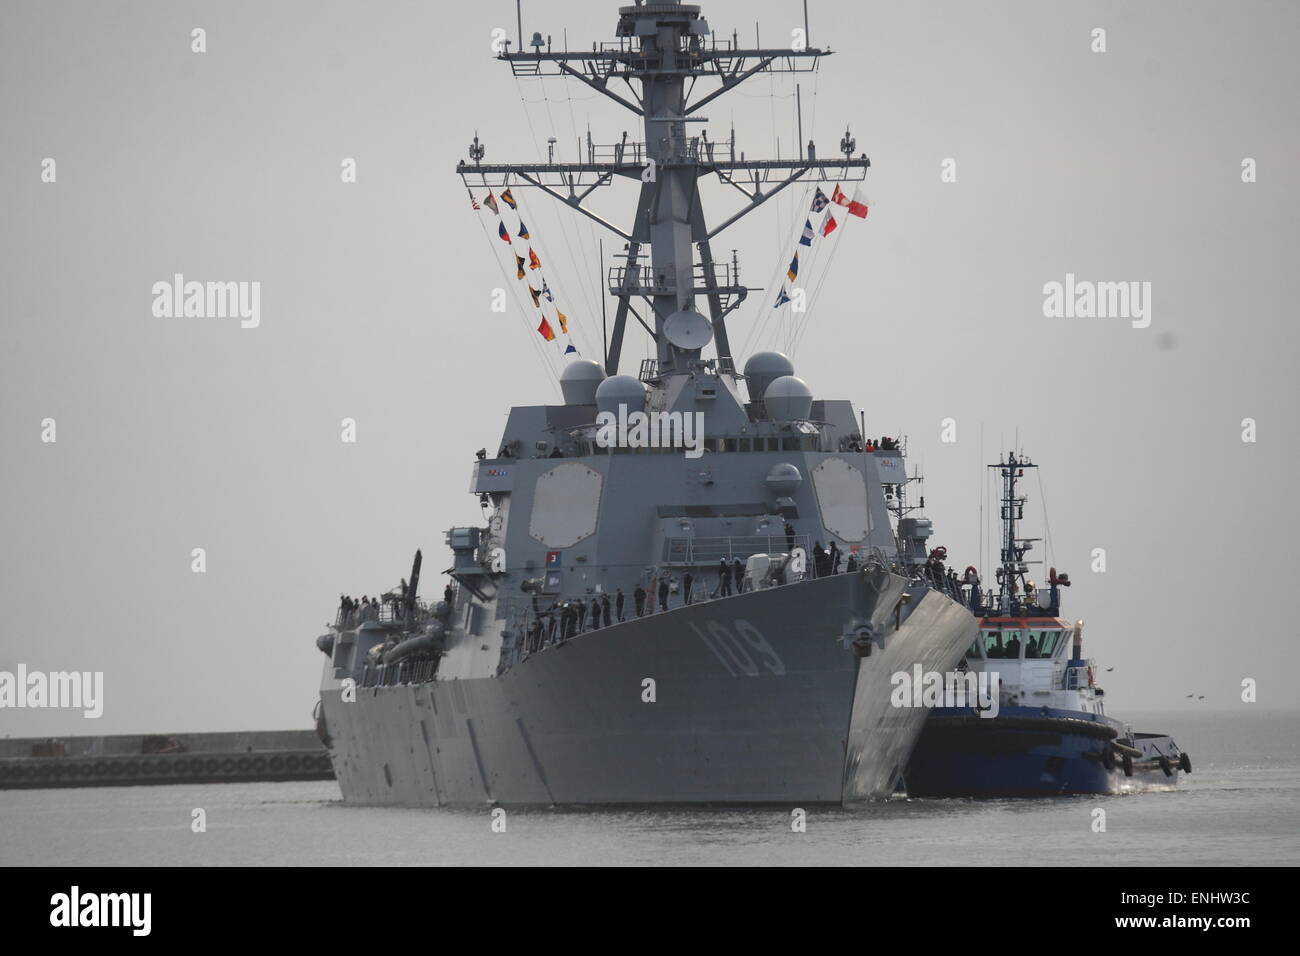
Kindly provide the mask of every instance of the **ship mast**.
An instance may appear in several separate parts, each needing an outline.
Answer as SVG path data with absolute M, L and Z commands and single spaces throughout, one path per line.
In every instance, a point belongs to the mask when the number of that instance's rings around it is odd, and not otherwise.
M 581 81 L 641 118 L 643 140 L 598 147 L 588 138 L 585 157 L 574 163 L 484 164 L 481 143 L 456 169 L 468 186 L 471 176 L 486 186 L 524 185 L 537 188 L 615 233 L 626 243 L 622 264 L 608 270 L 608 292 L 618 300 L 605 361 L 607 375 L 617 374 L 629 312 L 649 331 L 656 343 L 656 366 L 642 371 L 642 378 L 688 371 L 711 336 L 716 346 L 719 371 L 735 373 L 725 320 L 751 291 L 740 284 L 737 263 L 715 263 L 710 241 L 785 188 L 804 177 L 819 181 L 862 180 L 871 162 L 864 155 L 853 159 L 856 143 L 846 130 L 839 159 L 817 160 L 812 142 L 792 160 L 758 160 L 736 155 L 734 132 L 723 144 L 689 132 L 689 124 L 708 122 L 698 110 L 757 74 L 811 72 L 829 51 L 805 45 L 800 49 L 741 47 L 737 38 L 718 40 L 696 5 L 660 0 L 639 0 L 633 5 L 620 7 L 615 39 L 583 51 L 552 51 L 549 38 L 534 32 L 530 52 L 505 50 L 499 57 L 520 77 L 567 76 Z M 595 189 L 611 184 L 616 176 L 642 182 L 633 224 L 622 230 L 583 205 Z M 698 182 L 709 173 L 739 191 L 747 200 L 737 211 L 712 228 L 706 224 Z M 640 316 L 632 302 L 644 298 L 652 311 L 653 327 Z M 708 321 L 694 314 L 696 296 L 707 301 Z M 695 94 L 699 81 L 717 81 L 716 88 Z
M 987 466 L 1000 469 L 1002 481 L 1001 516 L 1003 528 L 999 575 L 1000 584 L 999 597 L 999 612 L 1004 615 L 1010 614 L 1013 593 L 1018 583 L 1018 594 L 1026 594 L 1026 576 L 1029 567 L 1023 556 L 1032 548 L 1032 542 L 1038 539 L 1017 538 L 1018 521 L 1023 520 L 1023 510 L 1027 497 L 1017 491 L 1017 482 L 1024 474 L 1024 469 L 1037 467 L 1022 454 L 1019 458 L 1012 452 L 1007 452 L 1006 461 Z

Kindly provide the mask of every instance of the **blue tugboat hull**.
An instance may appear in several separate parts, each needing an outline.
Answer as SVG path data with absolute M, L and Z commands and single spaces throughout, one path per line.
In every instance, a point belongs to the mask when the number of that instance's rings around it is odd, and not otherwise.
M 1130 773 L 1125 771 L 1123 755 L 1109 749 L 1122 732 L 1122 725 L 1107 718 L 1079 712 L 1037 707 L 1003 707 L 996 718 L 982 718 L 970 708 L 934 708 L 911 758 L 906 775 L 907 794 L 912 797 L 1017 797 L 1085 794 L 1111 794 L 1134 790 L 1173 788 L 1177 781 L 1179 753 L 1170 738 L 1149 736 L 1137 741 L 1144 756 L 1128 760 Z M 1168 774 L 1158 758 L 1161 752 L 1174 755 Z M 1167 742 L 1157 751 L 1157 742 Z

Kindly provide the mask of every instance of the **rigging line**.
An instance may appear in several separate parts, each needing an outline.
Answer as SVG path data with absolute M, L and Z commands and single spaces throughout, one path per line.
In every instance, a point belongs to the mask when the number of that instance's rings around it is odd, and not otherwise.
M 538 310 L 542 316 L 546 318 L 549 323 L 551 323 L 557 337 L 557 346 L 559 336 L 563 335 L 568 337 L 571 341 L 574 336 L 574 331 L 571 326 L 567 331 L 559 326 L 559 317 L 562 312 L 558 301 L 551 299 L 547 299 L 544 305 L 539 296 Z M 544 264 L 539 269 L 533 270 L 537 275 L 533 279 L 527 272 L 524 279 L 518 281 L 528 283 L 530 290 L 532 281 L 537 281 L 543 290 L 549 288 L 549 283 L 546 266 Z M 549 316 L 546 316 L 546 307 L 548 304 L 555 314 L 553 322 Z M 559 295 L 560 300 L 564 298 L 564 294 L 562 291 Z M 570 317 L 565 315 L 566 324 L 570 321 Z M 550 292 L 554 295 L 556 290 L 551 288 Z M 585 335 L 582 342 L 586 345 Z
M 553 363 L 553 355 L 548 354 L 533 337 L 538 334 L 535 329 L 529 325 L 526 309 L 517 286 L 517 282 L 513 280 L 513 276 L 507 273 L 497 251 L 493 246 L 493 257 L 507 280 L 506 285 L 510 288 L 519 308 L 518 314 L 525 327 L 527 336 L 534 349 L 542 360 L 542 364 L 550 375 L 553 385 L 558 387 L 558 374 Z M 481 215 L 475 215 L 476 219 L 487 243 L 491 247 L 493 238 L 488 232 Z
M 493 237 L 484 224 L 482 214 L 477 218 L 487 244 L 492 248 L 492 253 L 519 308 L 519 316 L 525 327 L 525 334 L 550 374 L 554 385 L 558 388 L 559 376 L 556 367 L 556 360 L 553 350 L 548 350 L 542 342 L 538 342 L 533 336 L 539 334 L 531 324 L 530 311 L 522 297 L 524 293 L 518 287 L 518 281 L 511 271 L 515 266 L 514 259 L 517 254 L 514 250 L 514 242 L 508 243 L 510 264 L 506 265 L 493 241 Z M 486 176 L 481 174 L 484 188 L 491 192 L 486 182 Z M 494 217 L 499 223 L 504 223 L 504 218 L 498 215 Z
M 805 307 L 802 318 L 794 323 L 791 332 L 793 339 L 789 344 L 790 349 L 797 347 L 800 331 L 810 319 L 813 302 L 821 287 L 835 253 L 835 248 L 830 251 L 824 271 L 817 271 L 825 257 L 821 252 L 821 248 L 828 244 L 833 244 L 837 249 L 841 240 L 843 231 L 847 225 L 837 218 L 837 229 L 833 239 L 820 233 L 822 224 L 825 220 L 825 213 L 830 212 L 834 216 L 835 204 L 828 204 L 821 213 L 817 214 L 818 221 L 814 223 L 810 207 L 806 220 L 814 230 L 813 243 L 809 250 L 806 275 L 809 280 L 802 285 L 806 292 Z M 823 184 L 819 182 L 809 185 L 809 190 L 815 197 L 816 191 L 821 190 Z M 815 272 L 818 277 L 816 287 L 812 285 L 812 277 Z
M 834 260 L 839 248 L 843 243 L 848 226 L 848 220 L 856 217 L 845 215 L 845 222 L 840 228 L 842 235 L 831 251 L 830 256 L 827 260 L 824 270 L 820 274 L 817 286 L 807 304 L 806 318 L 800 329 L 792 350 L 797 348 L 807 328 L 811 321 L 815 303 L 819 298 L 821 290 L 829 274 Z
M 530 137 L 539 162 L 541 161 L 541 150 L 530 112 L 525 107 L 523 111 L 530 131 Z M 569 253 L 571 262 L 575 262 L 562 215 L 556 218 L 559 223 L 561 234 Z M 557 277 L 556 289 L 552 291 L 558 291 L 561 298 L 567 302 L 577 302 L 577 298 L 571 299 L 568 295 L 568 290 L 564 282 Z M 586 323 L 578 323 L 581 339 L 585 348 L 590 348 L 590 343 L 586 337 Z M 520 101 L 524 100 L 521 85 L 517 76 L 514 79 Z
M 1042 502 L 1044 521 L 1044 534 L 1048 560 L 1051 566 L 1055 566 L 1054 547 L 1050 530 L 1050 525 L 1041 468 L 1034 468 L 1039 486 L 1040 498 Z
M 981 473 L 979 504 L 978 546 L 976 555 L 979 562 L 979 577 L 982 584 L 986 569 L 984 556 L 985 504 L 985 494 L 984 487 L 988 469 L 984 465 L 984 422 L 980 421 L 980 452 L 979 461 Z
M 769 82 L 769 107 L 773 144 L 773 154 L 776 159 L 780 159 L 779 144 L 779 129 L 775 109 L 775 76 L 770 70 L 766 71 Z M 775 206 L 776 232 L 776 240 L 779 247 L 781 241 L 781 237 L 786 234 L 783 212 L 783 204 L 778 196 Z M 781 252 L 778 248 L 777 256 L 780 257 Z M 761 175 L 756 171 L 755 176 Z
M 755 347 L 763 341 L 762 337 L 769 321 L 776 310 L 769 301 L 774 289 L 783 284 L 780 279 L 781 274 L 788 269 L 784 259 L 778 258 L 772 267 L 771 277 L 764 291 L 769 294 L 760 300 L 756 299 L 756 308 L 758 312 L 744 340 L 741 352 L 747 354 L 751 346 Z M 783 254 L 778 251 L 778 257 Z
M 597 263 L 597 280 L 595 301 L 588 304 L 592 309 L 592 317 L 593 323 L 597 303 L 603 312 L 605 305 L 605 297 L 600 291 L 600 277 L 603 271 L 603 263 L 598 253 L 598 241 L 594 231 L 594 224 L 589 218 L 583 217 L 591 244 L 590 253 L 582 235 L 582 223 L 575 223 L 575 233 L 582 256 L 584 266 L 592 261 Z M 571 84 L 565 82 L 566 99 L 573 138 L 579 142 L 579 161 L 583 160 L 582 151 L 582 137 L 577 126 L 573 104 L 574 98 L 570 92 Z M 602 334 L 601 363 L 605 361 L 605 350 L 606 344 Z M 587 288 L 585 280 L 580 283 L 584 290 Z M 584 302 L 588 300 L 584 291 Z
M 827 276 L 840 242 L 838 237 L 826 260 L 824 268 L 818 271 L 816 280 L 811 279 L 805 289 L 805 307 L 802 317 L 791 331 L 791 340 L 789 346 L 789 354 L 792 359 L 802 339 L 804 332 L 811 322 L 821 288 Z
M 582 275 L 582 266 L 587 261 L 586 250 L 582 247 L 580 229 L 574 224 L 575 236 L 582 254 L 581 258 L 575 257 L 563 216 L 558 216 L 561 232 L 571 262 L 578 275 Z M 594 317 L 597 310 L 591 299 L 589 288 L 585 281 L 579 281 L 578 285 L 588 317 Z M 557 128 L 548 99 L 546 111 L 552 130 Z M 582 338 L 586 348 L 591 345 L 586 333 L 586 323 L 580 323 L 583 330 Z M 570 115 L 573 134 L 577 137 L 576 125 L 572 120 L 572 110 L 570 106 Z M 545 95 L 545 78 L 539 74 L 538 79 Z M 580 154 L 578 160 L 582 159 Z
M 551 99 L 545 96 L 535 100 L 531 100 L 521 95 L 521 100 L 527 104 L 534 105 L 545 102 L 562 102 L 565 100 L 557 99 Z M 605 94 L 595 93 L 590 96 L 582 97 L 572 97 L 570 93 L 568 98 L 580 101 L 586 101 L 600 98 Z
M 815 126 L 820 77 L 820 71 L 816 70 L 813 75 L 812 108 L 810 112 L 810 118 L 809 139 L 815 141 Z M 812 302 L 809 300 L 802 328 L 806 328 L 812 317 L 811 312 Z M 820 275 L 823 282 L 830 269 L 831 260 L 827 260 L 825 271 Z M 792 348 L 797 348 L 802 336 L 802 331 L 800 331 Z M 847 219 L 851 218 L 845 214 L 841 229 L 847 228 Z M 821 287 L 820 281 L 816 290 L 819 294 Z
M 775 264 L 772 279 L 765 290 L 768 294 L 758 305 L 760 311 L 755 322 L 745 340 L 743 351 L 747 352 L 751 345 L 756 347 L 766 341 L 763 337 L 767 330 L 769 321 L 775 319 L 771 341 L 775 344 L 779 344 L 781 321 L 785 314 L 772 307 L 771 300 L 787 282 L 785 275 L 788 270 L 788 261 L 783 257 L 784 253 L 779 253 L 780 257 Z M 802 200 L 805 206 L 809 204 L 813 186 L 805 182 Z M 794 240 L 795 249 L 799 249 L 797 236 Z M 801 235 L 803 225 L 799 226 Z
M 593 258 L 597 266 L 596 271 L 595 300 L 599 305 L 603 317 L 607 304 L 607 291 L 602 288 L 604 281 L 604 266 L 603 257 L 600 253 L 601 244 L 594 230 L 594 223 L 589 217 L 582 217 L 587 229 Z M 569 111 L 575 139 L 583 142 L 576 125 L 576 115 L 573 108 L 573 97 L 569 97 Z M 601 362 L 603 366 L 607 358 L 607 342 L 602 320 Z M 582 241 L 581 228 L 582 222 L 575 225 L 584 257 L 588 255 L 586 246 Z M 590 117 L 588 113 L 587 120 L 587 130 L 590 131 Z M 565 84 L 565 90 L 570 89 L 571 84 Z
M 776 320 L 772 328 L 770 341 L 788 355 L 789 342 L 788 335 L 789 327 L 795 319 L 792 304 L 788 309 L 783 305 L 781 312 L 776 312 Z M 797 285 L 798 279 L 792 281 L 788 279 L 789 262 L 783 258 L 777 264 L 778 271 L 773 288 L 786 286 L 789 282 L 791 290 L 802 287 Z M 794 208 L 809 210 L 811 202 L 810 197 L 814 194 L 815 184 L 807 181 L 804 185 L 800 205 Z M 796 253 L 800 250 L 799 238 L 802 234 L 802 224 L 797 224 L 797 215 L 794 219 L 798 234 L 793 236 L 790 243 Z M 801 257 L 801 266 L 808 265 Z M 793 253 L 789 259 L 793 260 Z

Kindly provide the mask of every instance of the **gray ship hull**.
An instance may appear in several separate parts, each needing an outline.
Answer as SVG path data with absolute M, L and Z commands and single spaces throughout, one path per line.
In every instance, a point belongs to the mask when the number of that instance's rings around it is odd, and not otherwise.
M 905 581 L 881 572 L 838 575 L 691 605 L 582 634 L 519 661 L 497 677 L 358 688 L 351 703 L 328 665 L 321 698 L 336 776 L 347 803 L 421 806 L 700 803 L 851 803 L 891 795 L 926 719 L 926 710 L 890 706 L 890 675 L 919 665 L 940 672 L 954 667 L 975 635 L 976 623 L 968 611 L 939 593 L 924 591 L 896 626 L 895 610 Z

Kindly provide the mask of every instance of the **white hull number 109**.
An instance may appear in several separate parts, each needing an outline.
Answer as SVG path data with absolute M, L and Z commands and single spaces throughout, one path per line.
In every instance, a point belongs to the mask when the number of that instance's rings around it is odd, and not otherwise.
M 703 630 L 692 621 L 689 625 L 733 677 L 743 676 L 754 677 L 764 672 L 779 676 L 786 675 L 785 665 L 759 629 L 747 621 L 738 619 L 733 622 L 734 631 L 721 623 L 711 620 L 706 622 Z

